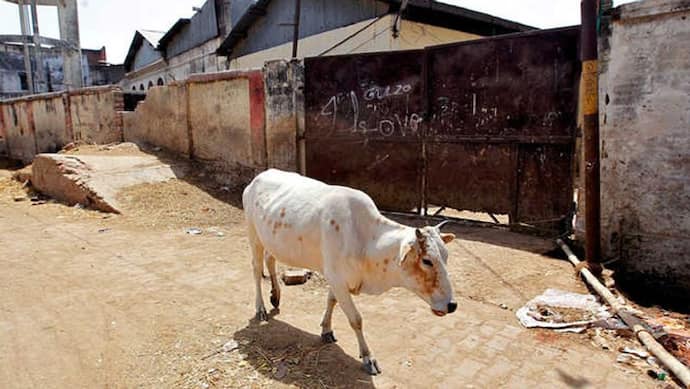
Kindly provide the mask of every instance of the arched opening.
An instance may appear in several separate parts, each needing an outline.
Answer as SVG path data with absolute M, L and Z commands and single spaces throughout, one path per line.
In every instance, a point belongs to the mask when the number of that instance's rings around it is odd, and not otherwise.
M 163 86 L 164 85 L 164 81 L 163 79 L 159 77 L 157 81 L 157 85 L 159 86 Z
M 140 91 L 144 91 L 145 89 L 143 84 L 140 84 L 139 89 Z
M 151 89 L 154 85 L 152 81 L 149 81 L 148 86 L 147 90 L 148 89 Z
M 132 90 L 134 91 L 138 90 L 136 88 L 136 86 L 132 86 Z

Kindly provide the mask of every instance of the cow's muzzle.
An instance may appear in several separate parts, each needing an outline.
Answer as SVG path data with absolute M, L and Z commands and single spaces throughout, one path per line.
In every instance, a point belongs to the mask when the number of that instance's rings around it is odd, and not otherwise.
M 446 311 L 444 311 L 436 310 L 432 308 L 432 312 L 437 316 L 441 317 L 446 315 L 448 313 L 453 313 L 457 308 L 457 303 L 455 302 L 451 302 L 449 303 L 448 303 Z

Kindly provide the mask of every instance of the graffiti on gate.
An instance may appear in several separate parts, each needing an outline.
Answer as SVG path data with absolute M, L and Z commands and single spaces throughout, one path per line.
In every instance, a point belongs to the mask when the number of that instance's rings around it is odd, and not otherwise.
M 358 90 L 344 91 L 328 97 L 321 107 L 319 120 L 330 122 L 329 126 L 320 127 L 328 130 L 330 135 L 337 134 L 356 134 L 389 137 L 397 133 L 401 136 L 413 136 L 417 135 L 424 116 L 417 112 L 410 112 L 410 101 L 415 89 L 410 83 L 399 83 L 382 86 L 363 83 Z

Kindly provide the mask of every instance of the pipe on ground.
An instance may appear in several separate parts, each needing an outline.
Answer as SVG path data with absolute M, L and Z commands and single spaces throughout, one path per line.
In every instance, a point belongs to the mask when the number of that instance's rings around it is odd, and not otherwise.
M 628 311 L 626 307 L 598 280 L 590 270 L 586 268 L 581 268 L 580 273 L 588 284 L 612 307 L 614 313 L 620 317 L 634 332 L 642 344 L 665 366 L 680 380 L 686 389 L 690 389 L 690 369 L 680 362 L 661 345 L 656 340 L 643 324 L 643 322 Z M 563 240 L 557 238 L 556 243 L 563 251 L 567 256 L 569 261 L 577 268 L 581 262 L 573 253 Z

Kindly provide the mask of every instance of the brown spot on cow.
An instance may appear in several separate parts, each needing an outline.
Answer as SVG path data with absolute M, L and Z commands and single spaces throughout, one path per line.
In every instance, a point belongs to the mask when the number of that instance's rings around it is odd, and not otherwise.
M 389 259 L 387 258 L 385 258 L 383 262 L 384 262 L 384 266 L 387 266 L 389 263 Z
M 340 229 L 340 226 L 337 224 L 336 223 L 335 228 L 335 229 L 337 233 Z
M 304 241 L 303 240 L 303 237 L 301 236 L 300 236 L 296 239 L 300 242 Z
M 336 224 L 335 220 L 331 219 L 330 222 L 331 225 L 335 225 Z
M 286 213 L 285 208 L 282 208 L 280 212 L 280 217 L 283 218 L 284 218 Z

